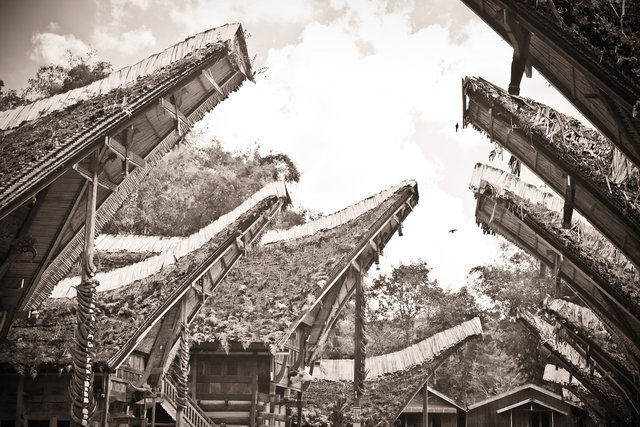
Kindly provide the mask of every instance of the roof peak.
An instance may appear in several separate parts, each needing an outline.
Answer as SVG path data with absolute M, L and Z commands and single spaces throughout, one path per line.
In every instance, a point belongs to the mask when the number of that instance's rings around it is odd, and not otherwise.
M 125 86 L 135 81 L 139 78 L 150 74 L 185 57 L 195 51 L 209 44 L 224 42 L 233 39 L 236 33 L 241 29 L 241 24 L 227 24 L 206 30 L 186 38 L 182 41 L 175 44 L 134 64 L 112 72 L 106 77 L 79 88 L 72 89 L 66 92 L 34 101 L 26 105 L 9 110 L 0 111 L 0 130 L 5 130 L 19 126 L 21 123 L 31 121 L 100 94 L 105 94 L 116 88 Z

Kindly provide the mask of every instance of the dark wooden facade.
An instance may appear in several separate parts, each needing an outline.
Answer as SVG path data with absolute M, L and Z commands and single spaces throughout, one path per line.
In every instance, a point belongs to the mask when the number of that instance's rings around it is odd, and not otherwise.
M 487 426 L 500 427 L 575 427 L 590 426 L 589 421 L 584 411 L 574 405 L 562 400 L 562 397 L 538 386 L 529 384 L 477 403 L 470 405 L 467 415 L 467 427 L 483 427 Z
M 425 406 L 427 409 L 427 427 L 466 427 L 466 409 L 460 404 L 438 391 L 428 387 L 428 394 L 426 403 L 424 397 L 425 387 L 422 387 L 406 406 L 398 418 L 399 425 L 403 427 L 425 427 L 424 412 Z

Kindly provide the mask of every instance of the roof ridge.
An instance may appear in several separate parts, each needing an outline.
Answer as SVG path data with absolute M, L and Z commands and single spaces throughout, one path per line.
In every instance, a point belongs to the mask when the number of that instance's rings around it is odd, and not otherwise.
M 273 195 L 280 197 L 288 198 L 288 189 L 283 181 L 275 181 L 268 184 L 248 198 L 240 205 L 233 210 L 221 216 L 206 226 L 157 255 L 133 264 L 106 272 L 96 274 L 95 278 L 101 283 L 98 287 L 98 292 L 119 288 L 157 273 L 164 268 L 175 263 L 180 258 L 199 248 L 236 220 L 243 214 L 255 206 L 262 200 Z M 75 276 L 59 281 L 53 291 L 50 298 L 71 298 L 75 296 L 75 288 L 80 282 L 80 276 Z
M 338 227 L 359 216 L 369 211 L 377 206 L 398 190 L 406 186 L 416 186 L 416 180 L 403 180 L 402 182 L 379 192 L 369 197 L 333 213 L 328 215 L 325 215 L 312 221 L 294 226 L 288 229 L 270 230 L 263 235 L 260 244 L 263 245 L 288 240 L 293 240 L 312 235 L 319 231 L 326 230 Z
M 406 370 L 435 358 L 438 354 L 459 342 L 471 336 L 478 335 L 483 333 L 481 321 L 478 316 L 454 326 L 439 332 L 419 342 L 397 351 L 366 358 L 365 364 L 369 372 L 366 379 L 376 378 L 391 373 Z M 353 376 L 353 359 L 320 359 L 320 369 L 326 371 L 317 376 L 319 379 L 332 381 L 351 380 Z M 343 375 L 343 372 L 350 372 L 349 376 Z
M 150 74 L 185 57 L 189 54 L 209 44 L 229 40 L 241 28 L 241 24 L 227 24 L 209 29 L 191 36 L 155 54 L 149 56 L 132 65 L 111 72 L 108 76 L 84 86 L 70 90 L 66 92 L 37 100 L 25 105 L 9 110 L 0 111 L 0 131 L 16 127 L 26 121 L 30 121 L 97 95 L 107 93 L 114 89 L 134 82 L 139 78 Z

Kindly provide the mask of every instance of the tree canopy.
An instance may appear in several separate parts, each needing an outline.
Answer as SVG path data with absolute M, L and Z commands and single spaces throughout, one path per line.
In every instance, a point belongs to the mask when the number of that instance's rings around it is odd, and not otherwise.
M 112 70 L 111 62 L 96 60 L 96 52 L 92 51 L 84 56 L 77 56 L 68 51 L 67 61 L 64 65 L 48 64 L 39 67 L 34 77 L 28 79 L 28 85 L 20 91 L 11 88 L 2 94 L 1 88 L 5 84 L 0 81 L 0 110 L 11 109 L 28 103 L 41 98 L 45 98 L 87 85 L 108 76 Z

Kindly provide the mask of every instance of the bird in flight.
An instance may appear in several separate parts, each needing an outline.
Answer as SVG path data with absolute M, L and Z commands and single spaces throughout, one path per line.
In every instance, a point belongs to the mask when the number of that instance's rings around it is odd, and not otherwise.
M 452 234 L 456 232 L 458 230 L 456 229 L 450 229 L 448 232 Z

